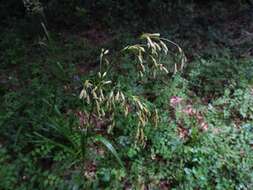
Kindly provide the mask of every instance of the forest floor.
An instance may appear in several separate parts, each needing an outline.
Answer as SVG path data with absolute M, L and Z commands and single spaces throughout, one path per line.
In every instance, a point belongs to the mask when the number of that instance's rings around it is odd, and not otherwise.
M 31 38 L 30 33 L 18 25 L 3 29 L 0 35 L 0 103 L 0 189 L 52 189 L 102 189 L 132 189 L 150 189 L 157 186 L 161 189 L 182 189 L 191 185 L 192 189 L 247 189 L 252 187 L 253 181 L 251 174 L 253 160 L 252 147 L 253 88 L 253 11 L 248 8 L 235 11 L 219 9 L 210 11 L 206 7 L 186 16 L 180 14 L 172 19 L 159 21 L 166 24 L 152 27 L 129 23 L 129 25 L 110 26 L 96 22 L 81 28 L 76 27 L 65 29 L 47 28 L 48 36 L 43 30 L 42 35 Z M 92 111 L 88 120 L 87 113 L 91 106 L 78 99 L 85 80 L 96 81 L 101 59 L 102 48 L 110 50 L 108 59 L 117 61 L 112 73 L 108 73 L 115 86 L 104 90 L 121 89 L 128 95 L 137 94 L 152 114 L 152 122 L 141 133 L 134 110 L 138 108 L 127 104 L 126 108 L 131 115 L 127 118 L 123 117 L 122 110 L 115 111 L 115 130 L 108 127 L 113 114 L 108 112 L 105 118 L 99 118 L 97 113 Z M 159 33 L 164 37 L 177 43 L 185 52 L 187 60 L 185 70 L 177 75 L 169 74 L 155 80 L 150 76 L 140 81 L 132 66 L 137 62 L 130 56 L 123 57 L 120 63 L 114 56 L 126 46 L 140 42 L 139 36 L 144 33 Z M 91 121 L 91 125 L 95 125 L 93 134 L 105 137 L 98 142 L 90 137 L 88 143 L 82 141 L 80 122 Z M 160 116 L 158 128 L 153 127 L 154 110 L 158 110 Z M 147 143 L 145 148 L 136 144 L 135 138 L 140 138 Z M 82 143 L 87 143 L 87 159 L 81 151 Z M 183 102 L 178 108 L 174 105 L 173 101 Z M 118 166 L 118 162 L 127 168 L 127 172 Z M 108 149 L 101 148 L 100 143 Z M 207 128 L 211 130 L 204 134 Z M 110 154 L 105 154 L 107 149 Z

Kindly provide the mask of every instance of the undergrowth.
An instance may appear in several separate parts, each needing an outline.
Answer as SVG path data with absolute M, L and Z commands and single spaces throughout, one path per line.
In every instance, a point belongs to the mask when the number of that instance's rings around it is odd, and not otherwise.
M 1 86 L 0 131 L 0 189 L 138 189 L 253 189 L 253 154 L 252 150 L 253 140 L 252 131 L 253 103 L 252 60 L 244 59 L 236 59 L 229 55 L 204 57 L 188 62 L 184 53 L 179 45 L 156 34 L 143 34 L 137 44 L 124 47 L 120 50 L 102 49 L 101 54 L 86 41 L 82 43 L 67 42 L 59 45 L 53 35 L 50 41 L 43 39 L 30 48 L 20 37 L 3 34 L 12 39 L 14 43 L 5 40 L 1 41 L 1 59 L 2 63 L 0 77 Z M 93 68 L 88 67 L 91 61 L 95 64 Z M 80 66 L 84 66 L 85 71 L 80 72 Z

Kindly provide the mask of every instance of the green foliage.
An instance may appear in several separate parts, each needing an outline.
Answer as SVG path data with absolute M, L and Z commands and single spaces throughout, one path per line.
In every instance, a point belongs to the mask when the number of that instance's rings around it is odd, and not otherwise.
M 193 63 L 193 67 L 191 68 L 191 72 L 189 76 L 191 82 L 192 88 L 202 93 L 207 94 L 219 95 L 224 93 L 224 89 L 233 86 L 233 88 L 237 88 L 244 87 L 248 84 L 252 84 L 252 69 L 253 69 L 251 60 L 238 60 L 233 58 L 229 55 L 225 56 L 222 56 L 211 58 L 204 59 L 202 58 Z
M 215 56 L 203 57 L 188 64 L 183 51 L 179 45 L 156 34 L 144 34 L 137 44 L 131 45 L 132 38 L 123 39 L 127 46 L 120 51 L 103 49 L 99 58 L 98 46 L 94 46 L 89 40 L 76 37 L 67 39 L 53 32 L 31 44 L 18 36 L 5 32 L 0 43 L 2 61 L 0 77 L 1 86 L 0 129 L 0 189 L 141 189 L 252 189 L 253 152 L 252 147 L 253 138 L 252 133 L 253 102 L 252 85 L 252 60 L 234 58 L 233 56 Z M 122 2 L 95 1 L 91 7 L 104 6 L 105 10 L 115 6 L 119 9 L 105 14 L 116 14 L 127 6 L 135 8 L 128 11 L 138 11 L 142 9 L 141 4 L 135 7 L 130 3 Z M 160 1 L 151 1 L 144 5 L 156 13 L 160 11 L 157 7 L 166 5 Z M 68 1 L 63 2 L 60 12 L 54 12 L 60 15 L 68 14 Z M 42 5 L 48 3 L 47 11 L 58 5 L 60 1 L 45 2 L 41 1 Z M 69 10 L 76 10 L 77 3 L 73 0 Z
M 26 51 L 25 52 L 25 47 L 24 42 L 20 37 L 14 34 L 10 35 L 6 35 L 8 34 L 5 32 L 1 34 L 1 38 L 2 38 L 0 50 L 1 50 L 1 55 L 0 60 L 2 64 L 1 63 L 1 68 L 5 67 L 8 65 L 18 65 L 24 63 L 24 59 Z M 11 43 L 10 44 L 10 39 L 13 42 Z
M 224 118 L 229 119 L 230 117 L 239 118 L 243 120 L 246 119 L 252 119 L 252 115 L 253 111 L 252 108 L 253 104 L 252 93 L 252 89 L 237 89 L 233 92 L 230 91 L 232 90 L 227 89 L 225 92 L 224 96 L 215 101 L 214 104 L 223 108 L 223 110 Z
M 175 133 L 168 131 L 173 131 L 173 126 L 165 126 L 167 127 L 159 132 L 155 132 L 156 136 L 152 139 L 154 142 L 153 151 L 153 158 L 160 160 L 161 164 L 160 168 L 167 168 L 159 170 L 159 174 L 154 176 L 159 176 L 160 173 L 163 173 L 162 178 L 167 180 L 179 189 L 193 189 L 197 188 L 210 189 L 246 189 L 250 188 L 252 181 L 252 177 L 250 172 L 252 160 L 251 148 L 248 144 L 252 137 L 245 136 L 245 132 L 236 131 L 232 128 L 224 128 L 217 134 L 215 134 L 211 131 L 205 134 L 191 132 L 193 133 L 189 140 L 184 143 L 175 138 Z

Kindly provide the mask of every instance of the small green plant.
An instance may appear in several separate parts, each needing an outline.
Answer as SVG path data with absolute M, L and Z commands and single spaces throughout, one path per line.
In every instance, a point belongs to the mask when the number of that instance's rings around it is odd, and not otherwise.
M 92 118 L 95 114 L 96 119 L 100 119 L 109 122 L 107 131 L 110 133 L 115 125 L 115 116 L 122 113 L 123 117 L 127 117 L 130 114 L 137 118 L 138 122 L 138 129 L 136 135 L 136 139 L 141 141 L 143 144 L 145 141 L 145 136 L 142 127 L 145 127 L 151 115 L 146 104 L 140 100 L 139 96 L 131 95 L 127 95 L 123 93 L 120 89 L 117 89 L 117 85 L 113 87 L 113 82 L 109 80 L 105 80 L 106 73 L 98 73 L 98 79 L 92 82 L 88 80 L 84 82 L 84 88 L 80 94 L 80 98 L 84 100 L 88 107 L 91 107 L 86 114 L 86 119 L 83 119 L 83 125 L 86 129 L 84 130 L 89 130 L 89 128 L 95 127 Z
M 248 119 L 252 119 L 253 109 L 252 110 L 253 102 L 253 97 L 252 90 L 251 88 L 248 88 L 244 89 L 238 89 L 234 90 L 234 92 L 229 89 L 226 89 L 225 92 L 224 96 L 218 99 L 214 102 L 215 105 L 221 107 L 223 111 L 223 114 L 225 119 L 229 119 L 230 117 L 235 118 L 240 121 L 246 120 Z

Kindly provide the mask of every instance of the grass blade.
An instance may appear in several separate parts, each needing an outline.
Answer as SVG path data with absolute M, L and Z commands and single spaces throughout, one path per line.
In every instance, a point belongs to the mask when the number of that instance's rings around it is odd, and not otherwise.
M 110 142 L 105 138 L 101 136 L 95 136 L 94 140 L 99 142 L 103 144 L 113 155 L 116 159 L 120 165 L 121 167 L 125 169 L 125 168 L 122 161 L 119 156 L 116 150 Z

